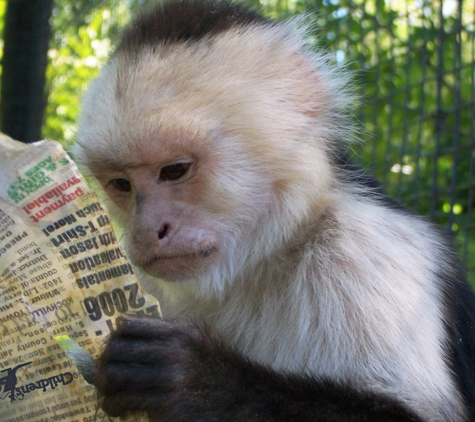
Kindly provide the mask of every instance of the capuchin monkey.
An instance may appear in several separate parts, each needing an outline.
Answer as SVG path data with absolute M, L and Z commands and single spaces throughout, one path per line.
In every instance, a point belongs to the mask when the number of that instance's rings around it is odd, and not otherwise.
M 152 421 L 223 421 L 227 422 L 324 421 L 386 421 L 475 422 L 475 300 L 461 265 L 447 239 L 430 223 L 414 215 L 383 194 L 378 184 L 349 162 L 346 152 L 353 133 L 348 112 L 352 99 L 348 78 L 329 63 L 327 57 L 308 48 L 302 22 L 275 23 L 238 4 L 225 1 L 178 0 L 153 6 L 137 17 L 127 29 L 114 53 L 86 95 L 74 155 L 84 170 L 99 180 L 112 215 L 123 230 L 126 249 L 147 291 L 159 298 L 165 319 L 130 317 L 121 324 L 105 346 L 95 379 L 103 410 L 113 417 L 146 411 Z

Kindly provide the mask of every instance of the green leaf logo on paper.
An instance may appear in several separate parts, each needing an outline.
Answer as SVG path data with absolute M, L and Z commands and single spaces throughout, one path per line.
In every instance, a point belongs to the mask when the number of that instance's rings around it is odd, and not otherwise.
M 47 388 L 54 389 L 61 383 L 63 386 L 69 384 L 73 381 L 73 373 L 67 372 L 47 378 L 42 379 L 34 383 L 26 384 L 20 387 L 16 387 L 17 381 L 17 370 L 32 363 L 33 362 L 28 362 L 16 366 L 12 368 L 8 368 L 4 370 L 0 371 L 0 400 L 4 400 L 10 397 L 10 402 L 13 402 L 17 400 L 24 400 L 25 395 L 36 390 L 41 390 L 45 392 Z

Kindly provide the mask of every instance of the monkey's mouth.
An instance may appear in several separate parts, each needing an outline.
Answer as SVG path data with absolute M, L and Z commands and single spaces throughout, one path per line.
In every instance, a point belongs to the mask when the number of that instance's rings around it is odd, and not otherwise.
M 144 271 L 151 275 L 166 279 L 171 279 L 175 280 L 184 277 L 192 277 L 206 268 L 213 261 L 210 257 L 217 251 L 217 247 L 207 247 L 195 252 L 181 253 L 166 255 L 158 255 L 139 265 Z
M 152 264 L 161 260 L 170 259 L 190 258 L 197 257 L 208 257 L 217 249 L 212 247 L 213 248 L 208 248 L 201 250 L 197 252 L 179 254 L 171 255 L 160 255 L 153 258 L 144 265 Z

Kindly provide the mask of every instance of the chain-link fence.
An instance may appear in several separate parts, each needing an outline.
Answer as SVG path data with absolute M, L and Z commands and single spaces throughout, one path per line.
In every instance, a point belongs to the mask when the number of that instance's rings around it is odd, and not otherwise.
M 362 129 L 363 143 L 354 147 L 354 159 L 374 174 L 383 182 L 388 193 L 418 213 L 427 216 L 453 233 L 461 254 L 466 263 L 472 279 L 475 280 L 475 228 L 472 216 L 474 203 L 475 91 L 475 2 L 456 0 L 359 0 L 324 0 L 301 4 L 316 22 L 316 44 L 335 52 L 336 62 L 354 70 L 357 90 L 361 95 L 362 100 L 356 116 Z M 292 10 L 296 2 L 280 3 L 282 9 Z
M 376 1 L 363 1 L 360 5 L 348 1 L 348 10 L 326 4 L 324 16 L 333 16 L 324 26 L 326 38 L 335 36 L 335 40 L 329 44 L 340 54 L 345 54 L 358 72 L 358 81 L 364 100 L 358 116 L 365 130 L 366 144 L 356 150 L 363 164 L 368 165 L 384 184 L 390 194 L 417 212 L 426 215 L 452 232 L 470 272 L 475 270 L 475 230 L 473 218 L 475 101 L 475 2 L 463 1 Z

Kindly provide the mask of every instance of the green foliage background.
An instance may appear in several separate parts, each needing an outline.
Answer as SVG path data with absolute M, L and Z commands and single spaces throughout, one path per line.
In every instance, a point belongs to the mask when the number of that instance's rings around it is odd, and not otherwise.
M 331 51 L 337 66 L 344 66 L 353 73 L 356 89 L 362 99 L 355 112 L 355 123 L 360 129 L 360 138 L 365 142 L 354 144 L 354 159 L 376 175 L 384 184 L 388 193 L 418 213 L 429 217 L 452 233 L 473 279 L 475 280 L 475 235 L 472 220 L 474 175 L 475 69 L 475 1 L 449 0 L 247 0 L 252 5 L 259 8 L 270 17 L 281 19 L 300 13 L 306 13 L 313 29 L 310 40 L 317 48 L 321 47 Z M 67 148 L 74 139 L 82 92 L 107 58 L 122 26 L 129 20 L 131 14 L 145 1 L 133 0 L 56 0 L 52 22 L 54 33 L 49 53 L 50 63 L 47 74 L 49 101 L 43 136 L 63 142 Z M 2 28 L 6 1 L 0 0 L 0 32 Z

